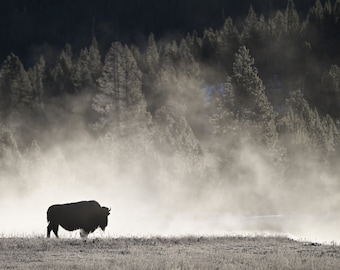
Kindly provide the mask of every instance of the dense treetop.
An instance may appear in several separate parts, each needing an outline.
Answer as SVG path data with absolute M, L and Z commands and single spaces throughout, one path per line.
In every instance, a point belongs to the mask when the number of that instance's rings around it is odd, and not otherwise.
M 230 16 L 237 22 L 246 16 L 250 3 L 258 14 L 263 13 L 268 16 L 277 9 L 285 10 L 287 0 L 247 0 L 243 1 L 221 0 L 181 0 L 116 0 L 112 1 L 102 0 L 91 0 L 87 1 L 77 0 L 70 1 L 64 0 L 55 1 L 45 0 L 9 0 L 0 2 L 0 37 L 2 41 L 0 45 L 0 60 L 3 60 L 11 51 L 20 56 L 26 63 L 31 64 L 40 54 L 52 49 L 61 49 L 65 43 L 70 43 L 74 48 L 79 49 L 87 46 L 94 33 L 102 47 L 108 48 L 113 41 L 144 44 L 151 31 L 158 37 L 168 35 L 185 34 L 194 30 L 202 32 L 205 27 L 220 27 L 226 18 Z M 297 1 L 296 5 L 300 12 L 305 15 L 314 0 Z

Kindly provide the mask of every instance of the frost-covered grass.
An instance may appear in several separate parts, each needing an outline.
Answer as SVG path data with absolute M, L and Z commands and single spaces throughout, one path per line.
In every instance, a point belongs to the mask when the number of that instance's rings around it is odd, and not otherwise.
M 94 269 L 98 270 L 103 269 L 337 269 L 340 264 L 340 247 L 336 245 L 323 245 L 307 242 L 296 241 L 282 237 L 265 237 L 261 236 L 253 237 L 192 237 L 169 238 L 157 237 L 140 238 L 132 237 L 106 238 L 102 239 L 96 238 L 90 238 L 85 241 L 78 239 L 47 239 L 43 237 L 35 236 L 33 237 L 14 237 L 0 238 L 0 269 Z

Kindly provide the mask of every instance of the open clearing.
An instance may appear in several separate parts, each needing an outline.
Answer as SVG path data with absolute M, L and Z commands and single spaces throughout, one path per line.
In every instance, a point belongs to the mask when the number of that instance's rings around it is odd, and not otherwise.
M 284 237 L 266 237 L 262 236 L 252 237 L 231 236 L 225 237 L 197 237 L 190 236 L 174 238 L 155 237 L 143 238 L 130 237 L 112 238 L 90 238 L 85 241 L 78 239 L 47 239 L 43 237 L 26 237 L 0 238 L 0 269 L 104 269 L 339 269 L 340 263 L 340 247 L 336 245 L 321 245 L 316 243 L 295 241 Z

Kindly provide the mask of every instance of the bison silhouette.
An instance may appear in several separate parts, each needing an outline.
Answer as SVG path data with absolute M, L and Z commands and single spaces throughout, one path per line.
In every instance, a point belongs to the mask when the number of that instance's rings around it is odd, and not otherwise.
M 80 233 L 81 237 L 86 237 L 88 234 L 93 232 L 99 227 L 104 231 L 108 223 L 108 216 L 110 213 L 110 209 L 106 207 L 101 207 L 99 203 L 93 200 L 91 201 L 83 201 L 71 203 L 63 204 L 58 204 L 50 206 L 47 211 L 47 220 L 49 223 L 47 227 L 47 235 L 48 239 L 52 230 L 58 239 L 58 231 L 59 225 L 65 229 L 65 230 L 72 231 L 80 229 Z

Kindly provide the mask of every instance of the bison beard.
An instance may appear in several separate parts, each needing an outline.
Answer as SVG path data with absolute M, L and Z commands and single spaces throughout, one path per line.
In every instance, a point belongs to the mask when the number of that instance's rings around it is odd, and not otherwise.
M 81 229 L 81 237 L 85 236 L 94 231 L 99 227 L 104 231 L 108 223 L 108 216 L 111 210 L 106 207 L 101 207 L 98 202 L 94 201 L 82 201 L 80 202 L 71 203 L 65 204 L 59 204 L 50 206 L 47 211 L 47 220 L 49 223 L 47 227 L 47 237 L 50 238 L 50 232 L 53 231 L 57 238 L 58 236 L 58 228 L 60 224 L 65 230 L 71 231 Z

